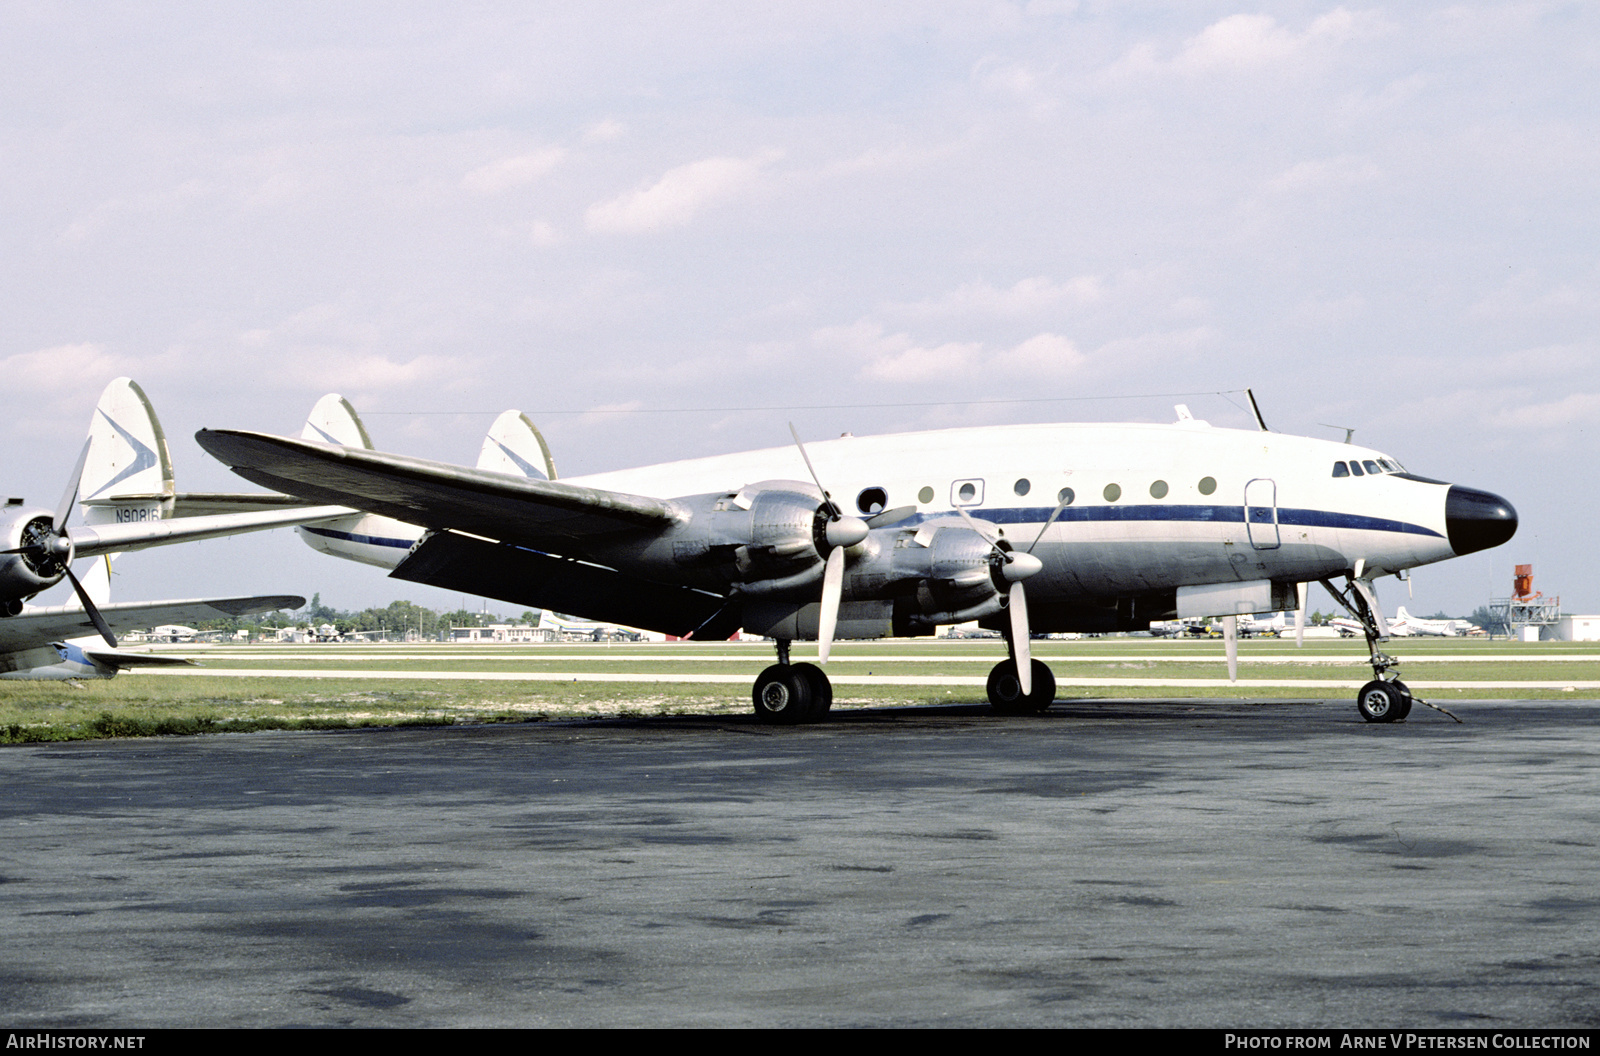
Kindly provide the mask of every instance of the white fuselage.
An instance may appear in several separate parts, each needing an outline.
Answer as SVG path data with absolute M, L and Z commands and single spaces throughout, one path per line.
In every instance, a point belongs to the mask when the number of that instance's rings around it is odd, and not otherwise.
M 1113 597 L 1244 581 L 1304 582 L 1362 569 L 1368 577 L 1453 557 L 1445 522 L 1448 485 L 1403 477 L 1388 456 L 1349 444 L 1264 432 L 1225 429 L 1187 420 L 1176 424 L 1073 424 L 994 426 L 868 437 L 845 437 L 806 445 L 821 482 L 847 514 L 867 516 L 879 509 L 916 508 L 905 525 L 953 517 L 955 507 L 998 527 L 1013 547 L 1033 550 L 1045 568 L 1027 584 L 1030 596 L 1041 601 Z M 576 477 L 563 482 L 661 498 L 729 492 L 759 481 L 810 479 L 798 448 L 789 446 Z M 311 546 L 328 553 L 385 567 L 395 566 L 421 534 L 419 529 L 388 518 L 365 516 L 300 530 Z M 1335 475 L 1335 463 L 1381 466 L 1379 472 Z

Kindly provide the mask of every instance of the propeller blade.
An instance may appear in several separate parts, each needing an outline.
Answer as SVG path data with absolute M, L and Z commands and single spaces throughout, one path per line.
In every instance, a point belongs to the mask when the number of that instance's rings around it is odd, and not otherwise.
M 1236 682 L 1238 657 L 1237 646 L 1237 616 L 1229 615 L 1223 617 L 1223 625 L 1226 655 L 1230 682 Z
M 876 528 L 895 524 L 905 520 L 917 513 L 917 506 L 903 506 L 883 511 L 867 519 L 866 523 L 869 528 Z
M 1031 696 L 1032 688 L 1030 634 L 1025 592 L 1023 583 L 1019 580 L 1012 583 L 1009 589 L 1010 624 L 1013 654 L 1017 669 L 1018 681 L 1024 696 Z
M 1066 507 L 1068 500 L 1063 500 L 1057 504 L 1051 514 L 1031 545 L 1027 548 L 1027 552 L 1031 554 L 1049 528 L 1061 514 Z
M 112 649 L 118 648 L 118 644 L 111 630 L 78 578 L 68 565 L 65 569 L 65 574 L 70 581 L 86 613 L 96 629 Z
M 1301 581 L 1297 586 L 1297 601 L 1298 607 L 1296 612 L 1295 627 L 1297 648 L 1303 647 L 1304 633 L 1309 584 Z
M 820 662 L 825 664 L 829 657 L 836 628 L 842 593 L 842 584 L 845 562 L 844 548 L 836 548 L 829 552 L 825 565 L 822 589 L 818 637 Z
M 80 486 L 81 478 L 93 440 L 86 440 L 71 476 L 69 485 L 58 506 L 54 515 L 53 526 L 56 532 L 64 532 L 67 519 L 77 498 Z
M 790 421 L 789 428 L 808 471 L 832 512 L 832 518 L 836 520 L 842 516 L 842 511 L 833 501 L 827 490 L 823 487 L 796 429 L 794 424 Z

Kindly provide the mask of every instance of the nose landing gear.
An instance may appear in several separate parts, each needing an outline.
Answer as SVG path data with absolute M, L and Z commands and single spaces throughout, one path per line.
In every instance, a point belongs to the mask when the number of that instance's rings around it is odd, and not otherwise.
M 1374 679 L 1363 686 L 1357 695 L 1357 710 L 1365 721 L 1371 723 L 1386 723 L 1405 721 L 1414 703 L 1420 703 L 1450 717 L 1459 723 L 1460 719 L 1444 708 L 1414 696 L 1408 687 L 1398 677 L 1399 660 L 1383 652 L 1378 645 L 1389 638 L 1370 581 L 1350 575 L 1347 579 L 1348 590 L 1340 590 L 1328 579 L 1321 580 L 1322 584 L 1362 627 L 1368 644 Z

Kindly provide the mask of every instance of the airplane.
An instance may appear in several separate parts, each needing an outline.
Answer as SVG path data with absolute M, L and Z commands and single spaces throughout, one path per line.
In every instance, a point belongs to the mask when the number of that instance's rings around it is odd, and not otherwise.
M 100 619 L 100 611 L 71 567 L 77 559 L 298 524 L 351 513 L 343 506 L 312 508 L 281 495 L 237 496 L 217 507 L 204 496 L 177 493 L 165 434 L 145 392 L 129 378 L 117 378 L 105 388 L 92 416 L 89 434 L 62 497 L 54 510 L 27 507 L 21 498 L 8 498 L 0 512 L 0 625 L 23 614 L 28 600 L 65 579 L 71 583 L 84 613 L 111 649 L 117 648 L 111 625 Z M 68 528 L 66 524 L 81 493 L 85 524 Z
M 124 669 L 139 666 L 194 665 L 187 658 L 101 646 L 98 625 L 81 606 L 69 605 L 33 607 L 0 622 L 0 679 L 57 680 L 111 678 Z M 285 595 L 118 603 L 99 602 L 96 610 L 101 622 L 114 631 L 121 632 L 169 621 L 217 619 L 305 606 L 305 598 Z
M 935 634 L 937 626 L 971 620 L 1004 633 L 1009 655 L 989 673 L 987 697 L 999 713 L 1038 713 L 1054 700 L 1054 676 L 1030 654 L 1029 633 L 1137 630 L 1163 620 L 1224 616 L 1232 667 L 1237 616 L 1304 608 L 1305 584 L 1319 580 L 1363 628 L 1374 677 L 1357 694 L 1358 711 L 1368 723 L 1404 720 L 1415 699 L 1380 646 L 1389 636 L 1373 584 L 1378 577 L 1500 545 L 1517 530 L 1516 510 L 1497 494 L 1414 475 L 1385 454 L 1353 445 L 1269 432 L 1256 408 L 1257 430 L 1213 427 L 1179 406 L 1176 424 L 1017 424 L 833 440 L 788 446 L 555 481 L 374 451 L 358 421 L 327 421 L 326 436 L 303 440 L 243 430 L 200 430 L 196 442 L 243 478 L 304 501 L 356 507 L 367 514 L 307 530 L 320 550 L 387 567 L 394 578 L 686 637 L 719 640 L 740 629 L 776 640 L 777 662 L 757 676 L 752 695 L 756 716 L 773 724 L 816 721 L 830 709 L 832 685 L 818 664 L 790 662 L 791 642 L 813 639 L 825 665 L 834 639 Z M 313 414 L 350 411 L 347 401 L 328 396 Z
M 1456 619 L 1430 619 L 1413 616 L 1407 612 L 1406 607 L 1402 606 L 1397 609 L 1396 622 L 1404 625 L 1412 635 L 1425 636 L 1464 636 L 1477 627 L 1469 621 Z

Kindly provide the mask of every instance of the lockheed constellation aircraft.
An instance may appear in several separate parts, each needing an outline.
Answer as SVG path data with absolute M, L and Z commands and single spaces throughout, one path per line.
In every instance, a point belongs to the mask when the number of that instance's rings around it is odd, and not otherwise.
M 824 664 L 833 640 L 933 634 L 938 625 L 976 620 L 1005 634 L 1009 656 L 989 674 L 988 699 L 1001 712 L 1042 711 L 1054 698 L 1054 677 L 1029 651 L 1030 632 L 1145 630 L 1152 621 L 1222 616 L 1231 633 L 1238 615 L 1304 608 L 1304 585 L 1319 580 L 1364 627 L 1374 676 L 1357 694 L 1359 712 L 1371 723 L 1404 719 L 1414 699 L 1379 645 L 1389 636 L 1372 584 L 1376 578 L 1502 544 L 1518 526 L 1514 508 L 1497 494 L 1414 475 L 1385 454 L 1352 445 L 1267 432 L 1215 428 L 1179 408 L 1175 424 L 1070 424 L 994 426 L 832 440 L 763 450 L 559 480 L 523 475 L 538 455 L 524 442 L 519 458 L 489 468 L 491 442 L 475 469 L 375 451 L 347 402 L 333 395 L 320 402 L 301 439 L 234 430 L 201 430 L 196 441 L 244 478 L 305 501 L 342 504 L 370 514 L 301 530 L 318 549 L 391 568 L 395 578 L 697 639 L 724 639 L 739 628 L 777 640 L 777 662 L 756 678 L 755 713 L 767 722 L 812 722 L 829 710 L 832 685 L 817 664 L 789 662 L 790 642 L 815 639 Z

